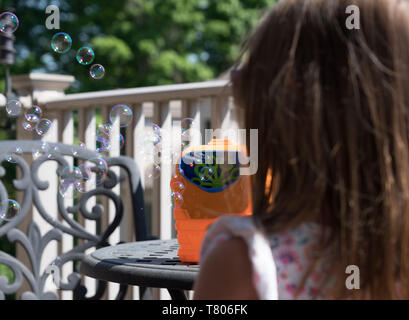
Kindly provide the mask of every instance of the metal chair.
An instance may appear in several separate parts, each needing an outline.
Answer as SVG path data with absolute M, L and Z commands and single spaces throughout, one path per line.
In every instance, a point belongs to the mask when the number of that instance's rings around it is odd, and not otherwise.
M 52 150 L 59 149 L 51 158 L 47 154 L 43 154 L 31 163 L 19 155 L 13 155 L 12 160 L 21 170 L 21 177 L 12 182 L 15 189 L 22 192 L 21 210 L 18 215 L 8 221 L 0 223 L 0 238 L 6 236 L 11 243 L 19 243 L 26 252 L 31 265 L 26 265 L 10 254 L 0 251 L 0 263 L 8 266 L 14 273 L 14 282 L 10 284 L 6 278 L 0 276 L 0 300 L 4 299 L 6 294 L 14 294 L 21 290 L 24 275 L 31 289 L 20 294 L 19 299 L 59 299 L 58 295 L 54 292 L 45 290 L 45 284 L 50 272 L 39 272 L 45 246 L 52 240 L 61 241 L 63 234 L 68 234 L 80 240 L 78 245 L 67 252 L 62 252 L 52 264 L 60 268 L 69 261 L 81 261 L 87 249 L 108 246 L 108 238 L 119 226 L 124 214 L 124 208 L 123 199 L 111 190 L 127 178 L 130 187 L 135 237 L 137 241 L 155 239 L 147 233 L 143 192 L 140 179 L 140 173 L 133 159 L 124 156 L 114 157 L 102 157 L 108 165 L 107 175 L 102 184 L 81 194 L 72 204 L 66 207 L 64 199 L 58 190 L 53 196 L 57 197 L 58 211 L 58 220 L 47 212 L 47 205 L 40 200 L 39 192 L 50 189 L 49 182 L 45 181 L 47 177 L 38 175 L 39 168 L 44 163 L 50 161 L 56 161 L 58 165 L 57 171 L 49 174 L 58 174 L 62 168 L 69 166 L 66 157 L 73 157 L 73 146 L 66 145 L 61 143 L 47 143 Z M 89 210 L 89 199 L 97 196 L 104 197 L 113 201 L 115 208 L 115 216 L 108 226 L 97 234 L 90 233 L 84 226 L 74 219 L 74 214 L 81 215 L 84 220 L 91 220 L 101 224 L 102 218 L 108 212 L 99 204 L 93 203 L 92 210 Z M 8 200 L 8 194 L 3 182 L 6 171 L 2 165 L 5 161 L 6 155 L 18 145 L 25 154 L 41 148 L 43 141 L 0 141 L 0 200 Z M 67 277 L 67 282 L 60 282 L 60 290 L 72 290 L 74 299 L 96 300 L 102 298 L 107 288 L 107 282 L 97 281 L 95 296 L 86 297 L 87 289 L 84 285 L 78 272 L 75 271 Z M 33 205 L 42 217 L 53 228 L 45 234 L 41 235 L 38 224 L 33 220 L 27 221 Z M 80 161 L 87 161 L 100 155 L 94 151 L 78 149 L 74 156 Z M 116 299 L 124 299 L 127 289 L 127 285 L 121 285 Z M 120 177 L 111 169 L 119 166 L 125 174 Z M 24 221 L 29 222 L 27 230 L 20 230 Z M 144 297 L 147 288 L 141 288 L 140 297 Z

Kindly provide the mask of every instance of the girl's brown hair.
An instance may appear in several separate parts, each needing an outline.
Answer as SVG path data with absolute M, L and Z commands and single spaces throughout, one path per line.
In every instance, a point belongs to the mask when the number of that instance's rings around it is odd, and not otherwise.
M 254 217 L 256 224 L 269 233 L 293 227 L 304 221 L 315 221 L 329 227 L 330 235 L 323 235 L 320 257 L 332 261 L 331 275 L 337 279 L 331 298 L 409 298 L 409 64 L 409 7 L 405 0 L 283 0 L 275 5 L 249 40 L 245 48 L 238 71 L 232 73 L 233 94 L 237 105 L 245 109 L 246 129 L 259 128 L 259 161 L 257 174 L 253 176 Z M 360 290 L 347 290 L 344 282 L 348 276 L 345 272 L 347 265 L 357 265 L 360 270 Z M 357 5 L 360 10 L 360 29 L 350 29 L 345 25 L 349 15 L 345 9 L 350 5 Z

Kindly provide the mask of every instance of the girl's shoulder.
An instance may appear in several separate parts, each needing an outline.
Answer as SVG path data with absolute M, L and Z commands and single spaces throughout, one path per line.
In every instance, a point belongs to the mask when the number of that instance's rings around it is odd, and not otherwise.
M 251 262 L 253 271 L 252 277 L 253 283 L 261 299 L 294 299 L 297 285 L 312 260 L 313 251 L 316 246 L 320 227 L 314 223 L 305 223 L 296 228 L 266 237 L 255 226 L 251 217 L 223 216 L 210 226 L 203 241 L 201 249 L 201 260 L 205 258 L 208 253 L 223 241 L 233 237 L 239 237 L 243 239 L 247 245 L 249 258 Z M 317 295 L 318 285 L 317 283 L 322 275 L 322 271 L 312 272 L 313 277 L 308 278 L 304 289 L 300 293 L 299 298 L 310 298 Z
M 200 260 L 203 261 L 209 252 L 222 242 L 233 237 L 239 237 L 243 239 L 247 245 L 249 257 L 252 267 L 252 281 L 260 299 L 265 299 L 274 300 L 278 298 L 277 286 L 275 284 L 276 274 L 276 270 L 270 246 L 266 238 L 257 230 L 252 222 L 251 217 L 224 216 L 217 219 L 209 228 L 202 243 L 200 256 Z

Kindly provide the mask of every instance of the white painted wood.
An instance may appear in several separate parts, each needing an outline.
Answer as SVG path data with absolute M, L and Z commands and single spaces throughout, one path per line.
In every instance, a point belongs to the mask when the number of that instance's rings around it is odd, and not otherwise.
M 12 78 L 13 88 L 19 92 L 19 94 L 23 94 L 23 91 L 30 93 L 33 89 L 38 90 L 45 90 L 50 91 L 52 90 L 62 92 L 70 86 L 75 80 L 74 76 L 66 75 L 53 74 L 33 73 L 23 75 L 15 75 L 10 78 Z
M 133 231 L 134 223 L 132 218 L 133 216 L 132 196 L 131 191 L 128 185 L 128 180 L 123 184 L 121 186 L 121 197 L 123 200 L 125 208 L 124 209 L 125 227 L 121 229 L 121 238 L 124 238 L 126 242 L 131 242 L 135 241 L 135 236 Z M 133 158 L 133 130 L 135 118 L 135 106 L 131 106 L 134 116 L 130 125 L 126 127 L 126 132 L 124 137 L 125 149 L 125 155 Z M 135 295 L 139 291 L 133 286 L 129 286 L 127 293 L 124 300 L 133 300 Z
M 141 144 L 141 140 L 143 136 L 145 127 L 145 117 L 143 104 L 134 104 L 133 107 L 133 121 L 132 125 L 127 128 L 128 132 L 127 133 L 127 155 L 134 158 L 136 162 L 141 175 L 141 183 L 143 188 L 145 188 L 145 167 L 144 158 L 140 151 Z M 136 300 L 140 299 L 139 290 L 139 286 L 132 286 L 132 299 Z M 132 225 L 134 223 L 132 220 Z
M 31 74 L 12 76 L 12 82 L 13 88 L 20 96 L 19 100 L 22 102 L 23 106 L 27 108 L 34 104 L 43 105 L 42 101 L 50 99 L 60 99 L 64 94 L 64 90 L 69 88 L 70 86 L 76 79 L 72 76 L 51 74 L 31 73 Z M 54 112 L 55 108 L 46 108 Z M 72 109 L 72 105 L 70 107 L 66 109 Z
M 39 194 L 40 201 L 46 206 L 48 214 L 54 219 L 58 219 L 57 192 L 58 194 L 58 178 L 56 173 L 57 167 L 57 163 L 54 161 L 47 161 L 39 168 L 38 175 L 49 182 L 49 188 L 45 191 L 40 191 Z M 58 248 L 56 242 L 52 240 L 44 250 L 40 268 L 41 273 L 45 272 L 46 267 L 54 261 L 58 254 Z M 59 125 L 58 116 L 56 115 L 47 114 L 44 116 L 52 121 L 52 125 L 46 134 L 42 138 L 43 141 L 52 142 L 58 142 Z M 33 219 L 37 224 L 40 230 L 42 236 L 53 227 L 41 217 L 36 208 L 33 208 Z M 51 275 L 45 283 L 45 291 L 57 292 L 56 286 L 53 282 Z
M 148 101 L 157 102 L 175 100 L 195 99 L 200 97 L 226 95 L 230 95 L 231 89 L 228 82 L 224 80 L 218 80 L 214 81 L 158 86 L 140 88 L 122 89 L 111 90 L 91 92 L 86 93 L 70 94 L 60 97 L 54 97 L 43 95 L 39 98 L 40 104 L 44 104 L 49 108 L 53 110 L 70 108 L 74 105 L 78 109 L 100 104 L 110 105 L 114 105 L 121 101 L 121 103 L 130 104 L 148 102 Z
M 0 94 L 0 107 L 5 107 L 7 102 L 7 99 L 5 95 L 4 94 Z
M 168 102 L 155 103 L 154 108 L 154 122 L 160 126 L 162 131 L 162 141 L 161 146 L 162 158 L 160 163 L 161 167 L 159 179 L 155 181 L 153 191 L 154 196 L 152 205 L 153 209 L 153 215 L 157 218 L 153 221 L 159 225 L 159 235 L 160 239 L 170 239 L 172 235 L 172 219 L 171 194 L 170 181 L 172 173 L 171 150 L 172 144 L 172 117 L 170 107 L 170 102 Z M 163 289 L 159 289 L 159 300 L 170 300 L 171 298 L 167 290 Z
M 211 120 L 211 127 L 215 129 L 224 127 L 223 126 L 223 122 L 226 126 L 226 122 L 227 122 L 229 118 L 229 113 L 228 98 L 227 96 L 219 97 L 221 96 L 216 96 L 212 98 Z
M 218 96 L 212 98 L 211 119 L 211 127 L 215 130 L 220 129 L 220 135 L 214 138 L 224 139 L 228 139 L 236 142 L 238 141 L 238 137 L 237 133 L 238 125 L 237 115 L 234 109 L 232 98 L 228 96 Z
M 78 114 L 79 130 L 78 135 L 80 142 L 85 143 L 86 147 L 91 150 L 95 150 L 96 146 L 96 121 L 95 110 L 96 109 L 92 108 L 87 109 L 79 110 Z M 96 287 L 97 281 L 92 278 L 84 276 L 84 283 L 87 288 L 87 297 L 92 297 L 96 292 Z M 84 219 L 84 226 L 87 231 L 93 234 L 97 234 L 96 221 Z M 92 207 L 96 204 L 96 198 L 94 197 L 88 200 L 87 205 L 87 209 L 91 211 Z M 94 185 L 90 184 L 86 184 L 86 191 L 92 190 L 96 187 L 94 182 Z M 92 253 L 96 248 L 90 248 L 84 252 L 88 254 Z
M 19 244 L 16 244 L 16 258 L 25 265 L 32 271 L 31 262 L 24 247 Z M 22 125 L 17 125 L 17 140 L 33 140 L 34 136 L 33 132 L 29 132 L 23 129 Z M 32 205 L 27 214 L 26 218 L 17 228 L 24 233 L 26 233 L 30 223 L 31 223 L 32 219 L 33 206 Z M 17 291 L 17 296 L 20 296 L 23 292 L 27 291 L 32 290 L 31 286 L 29 285 L 27 281 L 23 281 L 21 288 Z M 29 166 L 31 166 L 33 158 L 31 153 L 22 155 Z M 21 204 L 24 198 L 24 192 L 17 192 L 17 196 L 16 200 Z M 18 180 L 22 178 L 22 174 L 21 170 L 17 170 L 16 175 Z M 17 123 L 21 124 L 23 120 L 24 115 L 22 113 L 17 121 Z
M 60 132 L 60 138 L 59 140 L 68 145 L 73 145 L 74 141 L 74 124 L 73 113 L 70 111 L 65 111 L 62 115 L 62 124 Z M 62 240 L 62 246 L 61 244 L 62 253 L 65 253 L 73 249 L 73 238 L 70 234 L 63 233 Z M 62 266 L 62 278 L 65 282 L 67 278 L 73 271 L 73 262 L 68 262 Z M 72 291 L 67 291 L 63 290 L 61 293 L 61 298 L 64 300 L 72 300 L 73 296 Z M 65 207 L 72 206 L 74 201 L 72 197 L 68 197 L 64 199 Z M 69 166 L 72 168 L 74 163 L 72 156 L 64 156 L 65 160 L 67 161 Z M 68 223 L 65 221 L 61 222 L 68 227 Z
M 159 231 L 160 239 L 171 239 L 171 217 L 172 213 L 171 206 L 171 199 L 170 195 L 171 193 L 170 182 L 172 171 L 171 155 L 172 131 L 172 119 L 169 102 L 164 102 L 155 105 L 155 114 L 160 118 L 155 122 L 161 126 L 162 134 L 161 150 L 162 154 L 160 165 L 161 166 L 159 182 L 159 192 L 160 196 L 159 205 L 159 218 L 160 216 Z
M 199 134 L 191 134 L 190 146 L 201 145 L 204 137 L 201 137 L 202 131 L 201 113 L 202 105 L 206 102 L 202 97 L 197 99 L 192 99 L 183 101 L 182 108 L 182 119 L 189 118 L 193 119 L 193 123 L 190 129 L 195 133 L 197 132 Z
M 112 125 L 111 138 L 111 147 L 109 152 L 109 156 L 114 157 L 120 156 L 120 123 L 119 118 L 117 122 L 116 120 Z M 119 291 L 119 284 L 109 282 L 108 287 L 109 285 L 108 298 L 110 300 L 114 300 L 117 295 Z M 120 228 L 125 227 L 122 225 L 115 230 L 109 238 L 109 242 L 114 245 L 121 241 L 126 239 L 121 239 Z M 109 223 L 113 222 L 115 215 L 115 207 L 113 202 L 109 200 Z M 114 167 L 110 169 L 119 177 L 120 171 L 119 167 Z M 119 195 L 120 193 L 120 186 L 118 185 L 111 190 L 115 193 Z M 110 112 L 109 106 L 104 108 L 109 108 L 106 113 Z
M 132 152 L 129 156 L 134 158 L 141 174 L 141 182 L 144 189 L 145 186 L 145 174 L 144 176 L 145 168 L 144 157 L 142 156 L 140 148 L 142 144 L 141 141 L 143 137 L 145 128 L 145 119 L 144 108 L 143 104 L 136 104 L 133 108 L 134 119 L 133 120 L 133 132 L 131 132 L 133 145 Z
M 205 130 L 210 128 L 211 126 L 211 119 L 212 101 L 212 97 L 207 97 L 203 99 L 203 102 L 201 106 L 200 113 L 201 126 L 202 134 L 202 143 L 205 144 L 208 142 L 205 139 Z

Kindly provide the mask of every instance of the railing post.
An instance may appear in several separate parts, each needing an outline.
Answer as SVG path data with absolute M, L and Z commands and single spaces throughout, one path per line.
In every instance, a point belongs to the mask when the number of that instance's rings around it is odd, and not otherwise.
M 140 173 L 141 184 L 144 189 L 145 187 L 145 169 L 144 171 L 145 164 L 143 155 L 139 152 L 138 148 L 140 145 L 140 141 L 143 137 L 145 126 L 145 117 L 143 103 L 132 104 L 133 116 L 133 122 L 126 129 L 126 136 L 125 141 L 126 147 L 126 155 L 135 159 Z M 133 214 L 132 210 L 137 210 L 140 208 L 132 208 L 131 203 L 132 203 L 130 190 L 128 186 L 127 191 L 127 205 L 125 213 L 125 219 L 127 227 L 126 242 L 135 241 L 134 227 Z M 137 300 L 141 298 L 139 294 L 139 286 L 132 286 L 127 298 Z
M 85 144 L 87 149 L 95 150 L 96 146 L 96 124 L 95 109 L 91 108 L 78 110 L 78 134 L 79 140 Z M 83 219 L 82 215 L 79 215 L 79 222 L 84 225 L 85 229 L 89 232 L 93 234 L 97 234 L 97 226 L 96 221 L 87 219 Z M 87 297 L 91 297 L 95 295 L 97 283 L 95 279 L 88 277 L 84 276 L 84 280 L 87 291 Z M 92 210 L 92 208 L 96 203 L 95 197 L 88 199 L 87 206 L 87 210 Z M 88 255 L 95 250 L 95 248 L 90 248 L 84 252 Z M 86 185 L 87 190 L 95 188 L 95 183 L 93 186 L 88 183 Z
M 70 110 L 67 111 L 63 112 L 60 118 L 61 122 L 61 125 L 59 129 L 59 140 L 66 144 L 74 144 L 74 123 L 73 112 Z M 62 237 L 62 242 L 58 249 L 59 249 L 59 253 L 63 253 L 73 249 L 74 243 L 74 238 L 70 235 L 64 233 Z M 63 280 L 67 279 L 69 275 L 73 272 L 73 262 L 66 262 L 62 267 L 62 276 Z M 72 291 L 62 291 L 61 296 L 63 300 L 72 300 L 73 296 Z M 68 199 L 64 199 L 65 206 L 72 206 L 74 202 L 73 198 L 68 197 Z M 74 161 L 73 157 L 66 156 L 65 159 L 70 166 L 74 166 Z M 61 221 L 64 225 L 68 226 L 67 221 Z
M 171 195 L 170 182 L 172 171 L 171 153 L 172 135 L 172 115 L 169 101 L 164 102 L 159 102 L 154 104 L 154 122 L 161 127 L 162 133 L 162 140 L 161 151 L 162 153 L 160 167 L 160 175 L 159 179 L 155 180 L 153 185 L 152 224 L 157 235 L 159 235 L 160 239 L 170 239 L 172 231 L 172 220 Z M 162 300 L 169 300 L 170 296 L 166 290 L 160 288 L 159 293 L 159 298 Z
M 211 129 L 222 129 L 222 133 L 221 136 L 216 138 L 222 138 L 226 139 L 229 138 L 238 139 L 237 135 L 231 135 L 232 130 L 236 130 L 239 129 L 239 122 L 237 110 L 234 106 L 232 98 L 229 96 L 222 95 L 224 96 L 216 96 L 212 98 L 211 117 Z
M 200 132 L 200 136 L 193 136 L 191 142 L 190 140 L 190 145 L 200 145 L 203 143 L 201 114 L 202 106 L 205 101 L 202 97 L 198 99 L 183 100 L 182 105 L 182 120 L 185 118 L 190 118 L 193 120 L 193 124 L 191 128 L 195 132 Z
M 169 101 L 166 102 L 156 103 L 154 109 L 155 123 L 161 127 L 162 131 L 162 140 L 161 151 L 162 153 L 160 167 L 160 178 L 155 181 L 157 186 L 154 190 L 154 194 L 159 195 L 159 199 L 154 200 L 155 205 L 153 210 L 154 216 L 157 220 L 153 224 L 161 239 L 171 239 L 171 216 L 172 214 L 170 193 L 171 195 L 170 182 L 172 170 L 172 165 L 170 160 L 172 136 L 172 118 Z

